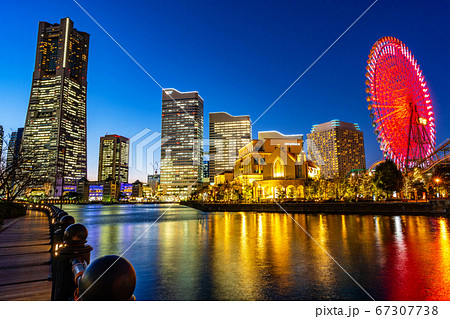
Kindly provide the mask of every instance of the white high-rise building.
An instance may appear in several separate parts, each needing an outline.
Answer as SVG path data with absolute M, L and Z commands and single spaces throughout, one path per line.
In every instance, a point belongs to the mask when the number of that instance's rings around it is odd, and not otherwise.
M 235 162 L 238 158 L 238 150 L 251 142 L 251 123 L 249 115 L 239 116 L 233 116 L 225 112 L 209 113 L 209 137 L 210 141 L 209 156 L 210 154 L 209 171 L 210 181 L 214 183 L 214 176 L 225 171 L 233 171 Z

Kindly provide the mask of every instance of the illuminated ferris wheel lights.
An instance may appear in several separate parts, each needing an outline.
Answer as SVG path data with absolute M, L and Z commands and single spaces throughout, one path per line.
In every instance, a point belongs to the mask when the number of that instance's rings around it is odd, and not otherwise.
M 384 155 L 394 160 L 401 168 L 411 167 L 414 162 L 433 152 L 435 145 L 435 121 L 432 104 L 423 72 L 414 56 L 402 42 L 393 37 L 384 37 L 376 42 L 371 48 L 366 67 L 366 88 L 368 108 L 376 136 Z

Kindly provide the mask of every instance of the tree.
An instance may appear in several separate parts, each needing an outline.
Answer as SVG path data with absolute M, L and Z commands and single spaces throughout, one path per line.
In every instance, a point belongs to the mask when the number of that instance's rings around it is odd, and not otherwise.
M 281 200 L 283 200 L 286 196 L 286 192 L 284 188 L 285 187 L 279 186 L 278 185 L 275 189 L 276 197 L 277 198 Z
M 305 182 L 306 198 L 307 200 L 311 200 L 315 198 L 318 192 L 319 185 L 319 181 L 316 179 L 306 178 Z
M 363 198 L 366 199 L 371 199 L 375 192 L 374 182 L 374 178 L 373 174 L 371 172 L 364 174 L 361 179 L 361 182 L 359 186 L 359 191 Z
M 403 183 L 403 176 L 400 170 L 399 170 L 394 162 L 388 159 L 384 162 L 378 165 L 375 169 L 375 173 L 374 178 L 375 186 L 385 192 L 386 197 L 390 197 L 394 191 L 398 192 L 402 189 Z
M 251 185 L 246 185 L 245 187 L 244 185 L 243 193 L 245 201 L 250 201 L 252 199 L 253 195 L 253 189 Z
M 419 198 L 421 197 L 424 192 L 426 192 L 426 185 L 425 180 L 422 174 L 420 169 L 417 167 L 405 177 L 403 190 L 405 195 L 408 196 L 413 193 Z
M 288 198 L 292 198 L 296 197 L 296 191 L 294 187 L 288 187 L 286 190 L 286 195 Z
M 7 152 L 14 154 L 14 149 L 9 149 L 6 140 L 0 141 L 4 147 L 2 153 L 3 155 L 0 161 L 0 199 L 7 201 L 14 201 L 19 196 L 23 194 L 27 187 L 33 183 L 40 183 L 44 184 L 48 180 L 39 180 L 35 177 L 33 177 L 34 173 L 38 171 L 39 165 L 37 160 L 36 162 L 37 154 L 35 150 L 30 148 L 26 150 L 22 148 L 19 153 L 11 157 L 8 163 L 6 156 Z

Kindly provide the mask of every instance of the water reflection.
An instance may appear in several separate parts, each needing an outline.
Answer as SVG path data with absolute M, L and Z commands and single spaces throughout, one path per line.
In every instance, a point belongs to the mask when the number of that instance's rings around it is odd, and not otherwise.
M 343 272 L 323 250 L 329 252 L 376 300 L 450 300 L 450 240 L 448 219 L 443 217 L 399 216 L 313 215 L 293 214 L 294 222 L 287 214 L 267 213 L 206 213 L 182 206 L 152 205 L 131 205 L 113 206 L 90 205 L 86 206 L 65 206 L 66 211 L 88 227 L 89 233 L 88 241 L 94 248 L 92 259 L 107 254 L 120 254 L 140 236 L 145 233 L 125 255 L 135 267 L 138 279 L 135 295 L 140 300 L 369 300 L 368 296 Z M 300 225 L 315 239 L 316 243 L 298 226 Z M 167 210 L 164 216 L 150 228 L 157 218 Z

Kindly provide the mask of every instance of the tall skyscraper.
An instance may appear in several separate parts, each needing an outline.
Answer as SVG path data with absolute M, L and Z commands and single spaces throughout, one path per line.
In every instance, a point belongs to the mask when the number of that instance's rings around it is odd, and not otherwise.
M 161 132 L 162 136 L 161 155 L 160 184 L 162 188 L 163 195 L 172 195 L 180 197 L 188 196 L 202 181 L 203 145 L 203 101 L 198 92 L 180 92 L 174 89 L 164 89 L 162 93 L 162 127 Z
M 86 158 L 86 106 L 87 72 L 89 41 L 89 34 L 73 29 L 73 22 L 68 18 L 63 18 L 58 25 L 45 22 L 39 22 L 36 56 L 30 98 L 23 136 L 23 149 L 26 154 L 33 154 L 32 165 L 28 169 L 32 174 L 35 186 L 42 185 L 43 181 L 53 183 L 55 189 L 54 196 L 60 196 L 62 179 L 65 185 L 75 185 L 76 181 L 86 176 L 87 171 Z
M 99 162 L 98 175 L 98 181 L 104 181 L 108 178 L 112 178 L 117 183 L 128 183 L 129 161 L 129 139 L 118 135 L 107 135 L 100 138 Z
M 209 170 L 209 176 L 212 183 L 214 180 L 214 176 L 228 170 L 233 170 L 235 162 L 238 158 L 238 151 L 251 141 L 251 126 L 250 117 L 246 115 L 242 116 L 233 116 L 225 112 L 209 113 L 209 128 L 210 148 L 209 153 L 210 157 Z
M 7 163 L 7 166 L 10 166 L 18 158 L 20 149 L 22 142 L 23 132 L 24 128 L 18 128 L 18 132 L 12 132 L 11 137 L 8 144 Z
M 343 177 L 349 172 L 354 169 L 365 169 L 365 156 L 363 132 L 359 128 L 358 124 L 353 124 L 336 120 L 316 125 L 311 128 L 311 133 L 307 135 L 308 139 L 308 155 L 314 162 L 320 166 L 322 176 L 326 178 Z

